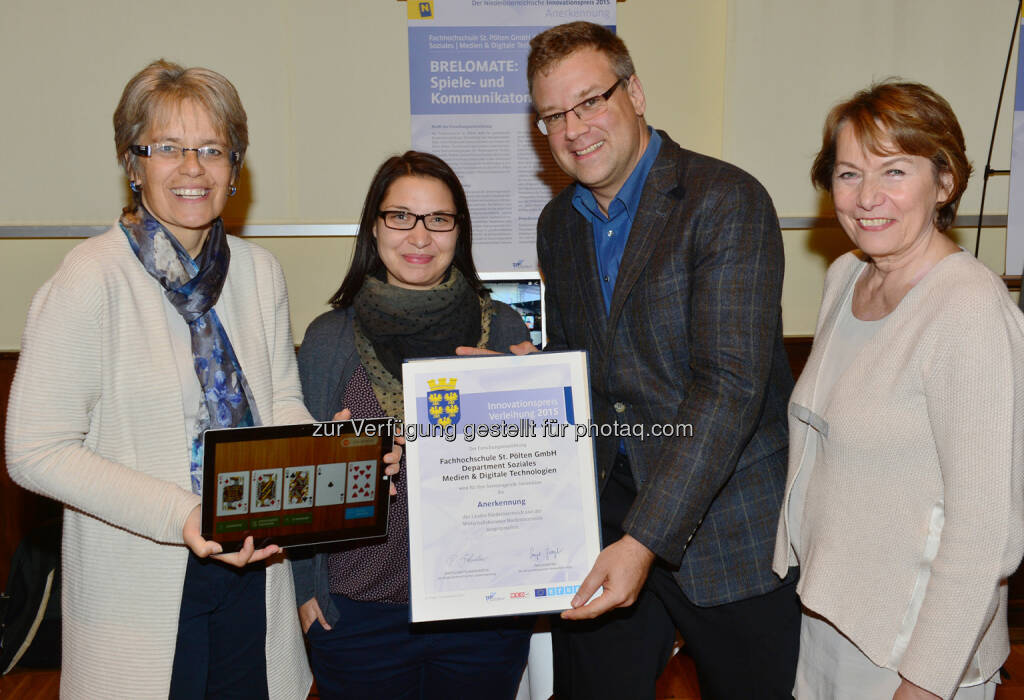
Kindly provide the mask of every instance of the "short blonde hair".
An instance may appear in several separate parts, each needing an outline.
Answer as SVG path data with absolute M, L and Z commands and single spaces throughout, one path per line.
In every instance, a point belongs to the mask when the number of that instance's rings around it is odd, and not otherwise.
M 239 156 L 234 168 L 236 176 L 248 146 L 247 117 L 235 87 L 222 75 L 209 69 L 200 67 L 184 68 L 177 64 L 161 59 L 151 63 L 131 78 L 125 87 L 113 117 L 115 143 L 118 160 L 129 175 L 138 171 L 138 157 L 130 150 L 153 124 L 153 120 L 190 101 L 205 108 L 214 124 L 226 138 L 230 150 L 238 152 Z

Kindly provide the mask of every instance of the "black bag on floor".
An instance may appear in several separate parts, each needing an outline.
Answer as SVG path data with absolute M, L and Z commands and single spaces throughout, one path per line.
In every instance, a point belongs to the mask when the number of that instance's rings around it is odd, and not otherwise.
M 60 562 L 61 518 L 57 517 L 40 526 L 23 539 L 12 558 L 10 573 L 0 607 L 0 672 L 5 675 L 16 666 L 35 668 L 59 668 L 61 649 L 61 579 Z

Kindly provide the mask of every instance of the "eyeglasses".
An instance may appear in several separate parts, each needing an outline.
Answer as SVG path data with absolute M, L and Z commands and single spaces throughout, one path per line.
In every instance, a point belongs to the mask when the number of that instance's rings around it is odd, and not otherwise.
M 389 228 L 397 230 L 412 230 L 419 221 L 423 221 L 424 227 L 430 232 L 447 232 L 455 229 L 457 216 L 451 213 L 435 212 L 424 214 L 414 214 L 407 211 L 395 210 L 379 211 L 378 216 L 384 220 L 385 225 Z
M 179 161 L 184 159 L 189 151 L 195 152 L 199 161 L 207 164 L 216 165 L 239 164 L 241 154 L 237 151 L 227 151 L 220 147 L 210 145 L 192 148 L 166 143 L 147 145 L 130 145 L 131 152 L 137 155 L 147 157 L 153 157 L 163 161 Z
M 564 131 L 566 127 L 566 117 L 569 112 L 573 112 L 580 120 L 587 121 L 598 116 L 606 111 L 609 98 L 619 86 L 626 81 L 621 79 L 603 93 L 588 98 L 566 110 L 541 117 L 536 122 L 537 128 L 545 135 L 552 135 Z

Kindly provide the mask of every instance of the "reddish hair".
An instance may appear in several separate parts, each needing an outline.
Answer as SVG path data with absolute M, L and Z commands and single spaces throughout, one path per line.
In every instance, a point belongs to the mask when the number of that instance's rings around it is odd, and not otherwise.
M 952 226 L 961 197 L 966 188 L 972 167 L 966 155 L 965 142 L 960 124 L 948 102 L 929 87 L 922 84 L 889 79 L 872 85 L 832 108 L 825 121 L 821 146 L 810 171 L 812 183 L 821 189 L 831 193 L 839 130 L 848 123 L 856 137 L 865 149 L 877 155 L 891 155 L 898 152 L 927 158 L 932 162 L 937 180 L 944 174 L 951 175 L 952 185 L 948 198 L 938 205 L 935 225 L 939 231 L 946 231 Z

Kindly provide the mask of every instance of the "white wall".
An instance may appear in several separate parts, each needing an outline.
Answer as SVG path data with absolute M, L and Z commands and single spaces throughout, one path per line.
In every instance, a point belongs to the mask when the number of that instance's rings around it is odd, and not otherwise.
M 835 104 L 875 80 L 896 76 L 930 85 L 950 102 L 960 121 L 976 172 L 961 203 L 960 214 L 977 214 L 980 200 L 981 180 L 1016 8 L 1014 3 L 997 0 L 732 0 L 729 7 L 722 156 L 750 171 L 766 185 L 781 217 L 831 215 L 831 204 L 810 186 L 808 172 L 820 144 L 825 113 Z M 785 231 L 787 267 L 783 320 L 788 334 L 812 334 L 826 265 L 851 246 L 841 230 L 829 227 L 815 231 Z M 1016 60 L 1015 53 L 999 123 L 993 168 L 1008 168 Z M 979 257 L 998 273 L 1004 273 L 1005 229 L 984 229 Z M 986 192 L 986 214 L 1007 213 L 1008 177 L 993 177 Z M 976 231 L 956 231 L 959 242 L 973 252 Z

